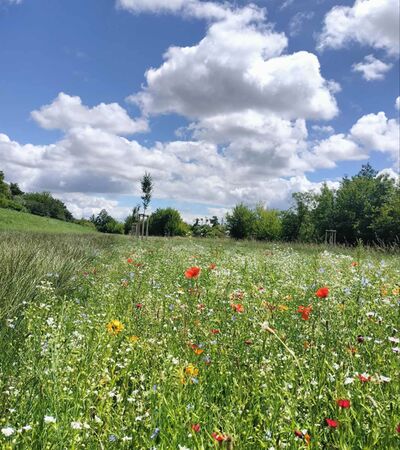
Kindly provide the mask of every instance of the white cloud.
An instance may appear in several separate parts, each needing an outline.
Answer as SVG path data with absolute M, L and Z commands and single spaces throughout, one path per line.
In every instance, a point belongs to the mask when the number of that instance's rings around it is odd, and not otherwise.
M 319 48 L 339 48 L 343 47 L 352 41 L 375 48 L 386 50 L 390 54 L 395 55 L 399 53 L 400 46 L 399 29 L 399 7 L 398 0 L 355 0 L 353 7 L 343 6 L 336 6 L 329 11 L 324 20 L 324 27 L 319 39 Z
M 394 160 L 398 160 L 400 151 L 400 131 L 399 122 L 394 119 L 388 119 L 383 111 L 376 114 L 369 114 L 360 118 L 355 125 L 351 128 L 350 132 L 353 139 L 361 144 L 368 150 L 373 150 L 389 154 Z
M 399 172 L 397 172 L 391 168 L 385 168 L 379 172 L 377 176 L 385 175 L 394 180 L 400 183 Z
M 331 126 L 327 126 L 313 125 L 312 128 L 315 132 L 323 134 L 333 134 L 335 131 L 333 127 Z
M 281 55 L 288 43 L 284 34 L 276 32 L 265 23 L 265 17 L 261 10 L 250 7 L 234 10 L 224 19 L 212 24 L 208 29 L 206 35 L 198 44 L 191 47 L 171 47 L 164 56 L 165 62 L 158 68 L 147 70 L 146 77 L 147 84 L 141 92 L 129 98 L 139 104 L 145 114 L 176 113 L 194 119 L 249 110 L 267 114 L 277 114 L 286 119 L 308 118 L 329 119 L 337 114 L 337 106 L 332 91 L 336 91 L 337 85 L 326 81 L 321 75 L 318 58 L 313 54 L 303 51 L 288 55 Z
M 395 104 L 395 108 L 398 110 L 400 110 L 400 96 L 396 98 Z
M 22 3 L 22 0 L 0 0 L 0 6 L 2 3 L 9 4 L 18 4 Z
M 311 167 L 318 168 L 332 168 L 336 167 L 336 162 L 341 161 L 354 161 L 366 159 L 368 157 L 368 153 L 361 148 L 350 138 L 343 134 L 335 134 L 326 139 L 319 142 L 314 146 L 310 154 L 305 155 L 305 159 L 309 161 Z
M 60 129 L 66 131 L 75 127 L 81 127 L 86 125 L 113 133 L 127 135 L 148 130 L 148 125 L 145 119 L 134 120 L 130 118 L 126 110 L 116 103 L 107 104 L 102 103 L 92 108 L 83 105 L 80 97 L 74 96 L 70 96 L 64 93 L 60 93 L 54 101 L 49 105 L 45 105 L 39 110 L 31 113 L 33 119 L 42 127 L 46 129 Z
M 227 4 L 218 3 L 210 1 L 190 0 L 116 0 L 116 7 L 127 10 L 133 13 L 165 13 L 180 14 L 192 17 L 208 19 L 221 19 L 227 16 L 231 12 Z
M 392 68 L 393 64 L 388 63 L 384 63 L 384 62 L 376 58 L 372 55 L 367 55 L 364 59 L 364 61 L 353 65 L 353 71 L 361 73 L 364 79 L 368 81 L 379 80 L 383 80 L 385 76 L 386 72 L 387 72 Z
M 304 22 L 311 20 L 314 16 L 314 12 L 299 12 L 294 15 L 290 21 L 289 26 L 289 34 L 292 38 L 293 37 L 297 35 L 300 34 L 301 31 L 303 27 Z

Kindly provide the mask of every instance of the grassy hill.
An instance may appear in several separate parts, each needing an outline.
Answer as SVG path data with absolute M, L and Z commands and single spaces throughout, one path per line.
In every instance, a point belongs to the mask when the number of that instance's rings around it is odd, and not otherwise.
M 0 208 L 0 231 L 22 231 L 29 232 L 31 231 L 57 233 L 96 233 L 96 231 L 90 228 L 83 226 L 54 219 L 42 217 L 26 213 Z

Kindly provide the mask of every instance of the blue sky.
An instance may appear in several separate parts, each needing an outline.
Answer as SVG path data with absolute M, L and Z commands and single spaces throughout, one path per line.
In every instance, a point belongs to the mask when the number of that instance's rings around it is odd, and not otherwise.
M 152 208 L 169 205 L 176 206 L 188 220 L 199 215 L 221 215 L 240 200 L 250 204 L 260 201 L 272 207 L 287 208 L 293 191 L 316 188 L 325 180 L 333 186 L 345 174 L 353 175 L 368 160 L 379 170 L 398 172 L 398 109 L 394 106 L 399 93 L 399 64 L 397 0 L 302 0 L 286 1 L 270 0 L 230 2 L 183 0 L 0 0 L 0 169 L 5 171 L 7 180 L 19 182 L 26 190 L 49 190 L 65 201 L 75 215 L 89 215 L 104 206 L 121 219 L 137 201 L 140 177 L 146 169 L 153 174 L 156 187 Z M 178 51 L 164 55 L 172 45 Z M 152 79 L 145 73 L 154 68 Z

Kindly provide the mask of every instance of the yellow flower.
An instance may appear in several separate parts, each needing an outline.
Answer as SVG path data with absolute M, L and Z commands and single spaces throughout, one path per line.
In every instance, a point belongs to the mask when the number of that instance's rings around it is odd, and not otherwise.
M 290 308 L 286 305 L 281 305 L 283 304 L 279 305 L 278 306 L 278 310 L 281 311 L 286 311 Z
M 129 342 L 134 344 L 139 341 L 139 337 L 135 335 L 129 337 Z
M 107 324 L 107 331 L 112 335 L 117 335 L 125 328 L 123 324 L 118 320 L 113 320 Z
M 199 369 L 195 366 L 193 364 L 189 364 L 185 369 L 186 376 L 187 375 L 188 375 L 192 377 L 196 377 L 198 375 L 199 371 Z

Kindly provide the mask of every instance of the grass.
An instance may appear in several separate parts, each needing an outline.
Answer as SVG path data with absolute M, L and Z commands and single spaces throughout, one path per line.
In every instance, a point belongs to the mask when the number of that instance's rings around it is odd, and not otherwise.
M 9 235 L 0 257 L 17 248 L 2 266 L 10 278 L 0 281 L 10 287 L 2 295 L 2 308 L 13 295 L 14 310 L 5 309 L 0 339 L 0 447 L 23 449 L 65 448 L 72 449 L 207 449 L 211 448 L 258 449 L 396 449 L 399 444 L 399 342 L 399 262 L 394 256 L 361 249 L 355 251 L 317 247 L 298 247 L 183 239 L 152 239 L 140 242 L 122 238 L 103 241 L 107 236 L 82 237 L 65 236 L 44 267 L 39 264 L 58 240 L 49 237 L 26 242 L 26 235 Z M 198 278 L 186 279 L 184 270 L 194 266 L 202 269 Z M 34 277 L 30 293 L 17 300 L 27 289 L 17 286 Z M 314 294 L 319 287 L 329 286 L 328 298 L 319 298 Z M 34 247 L 41 246 L 42 256 L 30 267 Z M 308 317 L 298 312 L 299 306 L 312 307 Z M 339 400 L 350 400 L 350 408 L 339 407 Z M 48 269 L 58 254 L 59 266 Z
M 12 230 L 24 232 L 35 232 L 58 233 L 79 233 L 77 234 L 95 233 L 96 231 L 88 227 L 83 226 L 58 220 L 34 215 L 8 209 L 0 208 L 0 231 L 8 231 Z

